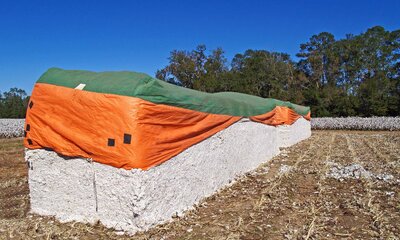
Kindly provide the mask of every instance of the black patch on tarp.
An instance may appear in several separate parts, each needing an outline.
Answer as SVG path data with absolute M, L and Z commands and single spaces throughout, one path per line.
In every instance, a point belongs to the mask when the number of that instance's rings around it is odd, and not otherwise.
M 25 130 L 24 132 L 24 137 L 28 136 L 27 135 L 27 132 Z
M 108 141 L 108 146 L 115 146 L 115 139 L 113 139 L 109 138 Z
M 26 131 L 30 131 L 30 124 L 27 124 L 26 129 Z
M 29 145 L 32 145 L 33 143 L 31 139 L 27 139 Z
M 123 140 L 124 144 L 131 144 L 131 134 L 124 134 L 124 142 Z
M 30 110 L 33 106 L 33 101 L 30 101 L 29 106 Z

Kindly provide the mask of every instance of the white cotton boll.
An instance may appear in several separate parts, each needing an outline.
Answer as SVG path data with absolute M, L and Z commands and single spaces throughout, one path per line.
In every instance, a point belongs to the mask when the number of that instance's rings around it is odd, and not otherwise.
M 5 138 L 22 137 L 24 134 L 24 129 L 25 119 L 0 119 L 0 138 Z

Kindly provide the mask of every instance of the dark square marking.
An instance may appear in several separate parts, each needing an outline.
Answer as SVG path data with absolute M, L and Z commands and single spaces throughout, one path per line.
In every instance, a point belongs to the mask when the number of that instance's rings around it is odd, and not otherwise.
M 27 139 L 29 145 L 32 145 L 33 143 L 31 139 Z
M 31 161 L 27 161 L 27 165 L 30 170 L 33 170 L 33 163 Z
M 29 106 L 30 110 L 33 106 L 33 101 L 30 101 Z
M 26 131 L 30 131 L 30 124 L 27 124 L 26 129 Z
M 115 139 L 113 139 L 109 138 L 108 141 L 108 146 L 115 146 Z
M 131 144 L 131 134 L 124 134 L 124 144 Z
M 25 130 L 24 132 L 24 137 L 28 136 L 27 135 L 27 132 Z

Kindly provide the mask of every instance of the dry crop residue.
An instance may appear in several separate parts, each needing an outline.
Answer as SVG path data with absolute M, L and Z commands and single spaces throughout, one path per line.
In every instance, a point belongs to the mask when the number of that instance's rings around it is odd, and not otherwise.
M 139 233 L 132 238 L 141 239 L 320 239 L 397 239 L 400 234 L 400 195 L 400 132 L 315 131 L 311 138 L 292 147 L 283 150 L 281 154 L 247 175 L 238 179 L 235 183 L 203 201 L 195 210 L 189 212 L 184 216 L 145 232 Z M 127 236 L 120 236 L 98 224 L 94 226 L 80 223 L 60 223 L 52 218 L 26 215 L 28 207 L 28 196 L 25 164 L 22 157 L 23 151 L 20 138 L 16 140 L 1 140 L 0 155 L 0 198 L 0 239 L 7 239 L 13 237 L 17 239 L 35 238 L 62 239 L 132 239 Z
M 27 181 L 27 169 L 26 164 L 23 159 L 23 154 L 22 139 L 17 138 L 15 139 L 0 139 L 0 219 L 21 218 L 25 217 L 29 207 L 29 200 L 28 195 L 29 193 Z

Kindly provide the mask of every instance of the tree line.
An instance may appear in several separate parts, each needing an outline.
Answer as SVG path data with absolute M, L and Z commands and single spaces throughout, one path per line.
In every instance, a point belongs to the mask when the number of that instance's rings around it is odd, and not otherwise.
M 297 55 L 298 61 L 294 61 L 287 53 L 273 52 L 265 50 L 248 50 L 243 53 L 236 54 L 230 62 L 226 57 L 221 47 L 208 52 L 203 44 L 191 51 L 175 50 L 170 53 L 169 64 L 156 72 L 156 78 L 184 87 L 207 92 L 215 92 L 232 91 L 250 94 L 267 98 L 276 98 L 311 107 L 313 117 L 368 116 L 400 116 L 400 30 L 389 31 L 380 26 L 375 26 L 358 35 L 347 34 L 343 39 L 336 39 L 331 33 L 323 32 L 312 36 L 308 42 L 301 44 Z M 24 118 L 29 98 L 24 90 L 12 87 L 8 92 L 0 93 L 0 118 Z
M 27 108 L 29 101 L 29 97 L 25 91 L 21 89 L 17 88 L 11 88 L 10 90 L 3 93 L 0 92 L 0 118 L 25 118 Z
M 268 98 L 276 98 L 311 107 L 312 115 L 320 117 L 329 116 L 337 117 L 342 116 L 400 116 L 400 30 L 388 31 L 377 25 L 358 35 L 347 34 L 345 38 L 336 40 L 333 34 L 324 32 L 312 36 L 309 41 L 300 45 L 297 62 L 291 59 L 289 54 L 264 50 L 249 50 L 235 55 L 232 60 L 228 61 L 222 48 L 218 48 L 207 53 L 206 46 L 202 45 L 191 51 L 175 50 L 170 53 L 169 64 L 164 68 L 157 71 L 156 77 L 174 84 L 193 89 L 208 92 L 232 91 L 250 94 Z

